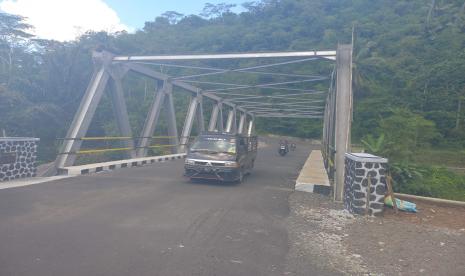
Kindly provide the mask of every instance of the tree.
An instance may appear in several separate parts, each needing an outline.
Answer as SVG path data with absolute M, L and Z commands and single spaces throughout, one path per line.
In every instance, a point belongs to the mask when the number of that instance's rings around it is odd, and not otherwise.
M 166 11 L 160 16 L 167 18 L 170 24 L 175 24 L 179 22 L 184 16 L 183 14 L 173 11 Z
M 226 14 L 231 13 L 231 9 L 235 7 L 237 5 L 233 4 L 222 3 L 216 4 L 206 3 L 201 14 L 201 16 L 208 18 L 219 17 L 220 17 Z
M 392 109 L 392 114 L 386 118 L 380 120 L 378 132 L 384 134 L 386 138 L 386 147 L 385 151 L 388 157 L 398 162 L 411 160 L 414 154 L 418 148 L 428 147 L 437 140 L 440 136 L 436 129 L 434 122 L 425 119 L 421 116 L 403 108 Z
M 5 86 L 9 87 L 12 80 L 15 65 L 18 56 L 27 51 L 27 44 L 30 42 L 31 34 L 26 32 L 32 28 L 29 24 L 25 23 L 25 18 L 20 16 L 0 12 L 0 62 L 2 66 L 1 68 L 0 75 L 2 78 L 1 80 Z

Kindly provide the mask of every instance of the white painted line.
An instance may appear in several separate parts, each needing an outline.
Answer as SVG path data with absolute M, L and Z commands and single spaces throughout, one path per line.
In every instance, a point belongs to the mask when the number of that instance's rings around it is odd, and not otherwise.
M 38 184 L 45 183 L 57 180 L 74 177 L 70 176 L 66 175 L 67 176 L 62 176 L 42 177 L 37 177 L 20 179 L 4 182 L 0 182 L 0 190 L 2 189 L 6 189 L 11 188 L 20 187 Z
M 185 158 L 186 154 L 182 153 L 183 154 L 176 154 L 161 156 L 156 156 L 140 158 L 121 160 L 99 163 L 82 165 L 80 166 L 74 166 L 66 167 L 62 169 L 67 175 L 74 176 L 94 173 L 96 172 L 107 171 L 122 168 L 126 168 L 135 167 L 143 165 L 152 164 L 156 162 L 162 162 Z

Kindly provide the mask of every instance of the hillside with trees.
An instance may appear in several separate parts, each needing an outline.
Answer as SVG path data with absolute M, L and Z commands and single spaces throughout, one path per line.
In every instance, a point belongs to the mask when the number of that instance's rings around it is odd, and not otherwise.
M 320 49 L 335 49 L 338 43 L 350 43 L 354 36 L 354 119 L 352 140 L 367 151 L 388 157 L 391 161 L 398 191 L 433 196 L 465 200 L 465 179 L 459 168 L 465 166 L 465 4 L 463 0 L 397 0 L 262 0 L 242 4 L 245 11 L 238 14 L 231 12 L 232 4 L 207 4 L 200 15 L 183 15 L 173 11 L 169 11 L 149 22 L 141 29 L 133 33 L 87 33 L 71 43 L 36 39 L 30 33 L 32 28 L 19 16 L 0 13 L 0 130 L 4 130 L 8 136 L 32 136 L 41 138 L 40 159 L 44 162 L 52 160 L 57 152 L 57 138 L 64 136 L 92 73 L 91 50 L 101 47 L 117 54 L 174 54 L 261 51 L 294 51 Z M 154 90 L 154 83 L 129 76 L 124 86 L 135 134 L 141 127 Z M 320 139 L 321 135 L 321 122 L 317 120 L 274 120 L 272 124 L 263 118 L 258 124 L 258 131 Z M 111 105 L 105 98 L 91 127 L 89 136 L 116 135 Z M 177 106 L 186 106 L 187 99 L 179 98 Z M 182 122 L 183 113 L 180 108 L 177 114 Z M 211 64 L 226 67 L 221 61 Z M 322 66 L 314 70 L 327 70 Z

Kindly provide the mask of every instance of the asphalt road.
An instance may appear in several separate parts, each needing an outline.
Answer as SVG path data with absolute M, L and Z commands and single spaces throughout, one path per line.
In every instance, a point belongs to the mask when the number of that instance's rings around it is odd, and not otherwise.
M 286 259 L 290 245 L 285 223 L 285 219 L 289 213 L 288 197 L 292 190 L 296 176 L 308 155 L 311 147 L 299 144 L 296 151 L 285 157 L 277 156 L 277 140 L 267 140 L 268 146 L 261 147 L 254 171 L 242 184 L 200 183 L 191 183 L 182 177 L 183 167 L 182 160 L 67 179 L 43 184 L 11 189 L 0 190 L 0 275 L 48 275 L 280 275 L 287 275 Z

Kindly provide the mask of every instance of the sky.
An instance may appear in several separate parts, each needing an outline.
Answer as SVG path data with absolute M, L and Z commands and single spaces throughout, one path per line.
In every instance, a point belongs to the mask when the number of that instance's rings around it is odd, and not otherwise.
M 155 17 L 160 15 L 166 11 L 176 11 L 183 14 L 199 14 L 207 2 L 215 4 L 225 2 L 239 5 L 248 0 L 0 0 L 0 10 L 8 13 L 21 15 L 27 18 L 27 23 L 31 24 L 35 28 L 32 32 L 37 37 L 47 39 L 54 39 L 60 41 L 70 41 L 89 30 L 113 32 L 124 30 L 131 32 L 143 27 L 145 21 L 153 21 Z

